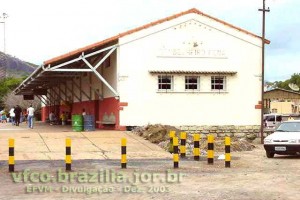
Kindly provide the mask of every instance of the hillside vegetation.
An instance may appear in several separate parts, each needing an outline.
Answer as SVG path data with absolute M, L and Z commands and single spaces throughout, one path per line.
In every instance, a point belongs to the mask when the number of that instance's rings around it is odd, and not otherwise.
M 2 109 L 6 106 L 5 97 L 6 97 L 27 77 L 37 68 L 37 65 L 33 64 L 29 62 L 23 61 L 15 57 L 5 54 L 2 52 L 0 52 L 0 109 Z
M 284 81 L 267 82 L 266 85 L 267 83 L 268 88 L 272 89 L 277 88 L 285 89 L 288 90 L 292 90 L 289 86 L 290 83 L 297 85 L 299 88 L 300 86 L 300 73 L 293 73 L 295 74 L 291 75 L 291 78 Z
M 15 57 L 9 55 L 2 52 L 0 52 L 0 78 L 9 77 L 22 77 L 30 75 L 37 67 L 38 66 L 29 62 L 23 61 Z

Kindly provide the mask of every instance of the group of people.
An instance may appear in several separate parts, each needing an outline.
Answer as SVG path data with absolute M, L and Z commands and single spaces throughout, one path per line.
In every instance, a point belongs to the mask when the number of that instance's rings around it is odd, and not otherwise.
M 5 110 L 1 110 L 0 113 L 0 119 L 1 123 L 6 123 L 7 121 L 7 119 L 9 115 Z
M 10 122 L 13 124 L 11 125 L 19 126 L 20 122 L 24 121 L 27 122 L 28 122 L 28 126 L 29 128 L 33 128 L 33 124 L 34 112 L 35 110 L 31 104 L 27 109 L 23 109 L 18 105 L 16 105 L 9 110 L 9 112 L 7 112 L 4 110 L 3 110 L 0 112 L 1 120 L 2 123 Z
M 18 126 L 19 126 L 22 114 L 22 110 L 20 106 L 18 105 L 12 108 L 11 109 L 9 112 L 9 113 L 11 120 L 12 124 Z M 26 116 L 24 116 L 25 118 L 26 120 Z
M 71 119 L 71 113 L 66 111 L 62 111 L 60 115 L 59 114 L 59 119 L 53 110 L 51 110 L 49 114 L 49 121 L 50 125 L 59 125 L 57 124 L 66 125 Z M 87 114 L 86 113 L 85 109 L 82 109 L 82 114 L 83 116 Z
M 66 125 L 67 123 L 67 121 L 70 116 L 69 117 L 70 113 L 63 111 L 60 115 L 59 117 L 60 121 L 58 119 L 54 113 L 54 111 L 51 111 L 49 114 L 49 119 L 50 125 L 56 125 L 61 123 L 61 125 Z

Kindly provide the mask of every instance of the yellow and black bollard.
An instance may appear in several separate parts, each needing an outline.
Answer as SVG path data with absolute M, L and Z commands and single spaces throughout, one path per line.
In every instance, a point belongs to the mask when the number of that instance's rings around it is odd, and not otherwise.
M 71 140 L 72 139 L 68 138 L 66 140 L 66 156 L 65 160 L 66 166 L 66 171 L 71 171 L 71 165 L 72 161 L 71 156 Z
M 230 142 L 231 144 L 230 139 L 230 137 L 225 137 L 225 166 L 226 168 L 230 168 L 231 157 L 230 152 Z
M 122 138 L 121 141 L 121 168 L 126 168 L 127 161 L 126 154 L 126 138 Z
M 173 131 L 170 131 L 169 134 L 170 141 L 169 152 L 172 153 L 174 152 L 173 145 L 173 138 L 175 137 L 175 133 L 177 132 Z
M 174 150 L 173 154 L 174 168 L 179 168 L 179 158 L 178 149 L 179 151 L 178 146 L 178 139 L 179 138 L 175 137 L 173 139 L 173 144 Z
M 9 166 L 9 172 L 14 172 L 15 159 L 14 158 L 14 139 L 9 139 L 8 143 L 9 147 L 9 158 L 8 162 Z
M 207 158 L 208 164 L 213 164 L 214 162 L 214 136 L 212 135 L 208 135 L 208 145 Z
M 194 151 L 193 149 L 194 155 L 194 160 L 199 161 L 200 159 L 200 134 L 194 134 Z
M 181 142 L 180 149 L 180 155 L 181 157 L 185 157 L 186 155 L 186 141 L 187 135 L 186 137 L 186 132 L 181 132 L 180 135 L 180 144 Z

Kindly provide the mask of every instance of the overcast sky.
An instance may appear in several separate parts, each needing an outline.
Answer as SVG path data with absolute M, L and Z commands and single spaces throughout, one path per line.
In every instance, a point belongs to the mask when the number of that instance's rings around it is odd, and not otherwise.
M 0 0 L 0 14 L 7 13 L 9 17 L 6 20 L 6 53 L 36 64 L 41 65 L 44 61 L 68 52 L 102 40 L 122 32 L 171 15 L 193 8 L 220 19 L 258 35 L 261 35 L 262 25 L 262 13 L 258 12 L 258 8 L 262 8 L 262 4 L 263 0 Z M 272 11 L 266 14 L 266 38 L 270 40 L 271 44 L 266 46 L 266 63 L 265 76 L 267 81 L 286 80 L 294 73 L 300 73 L 300 0 L 266 0 L 266 5 Z M 0 51 L 3 51 L 4 47 L 3 33 L 4 27 L 2 22 L 0 25 Z

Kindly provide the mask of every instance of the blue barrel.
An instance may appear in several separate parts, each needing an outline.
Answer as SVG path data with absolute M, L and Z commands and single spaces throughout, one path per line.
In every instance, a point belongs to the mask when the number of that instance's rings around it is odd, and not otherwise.
M 95 119 L 94 115 L 85 115 L 83 116 L 84 120 L 84 131 L 95 131 Z

